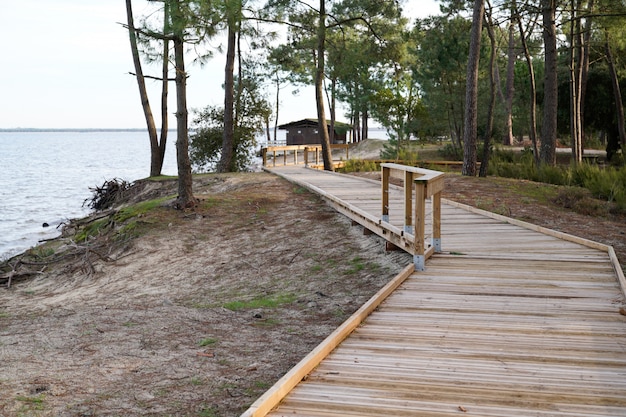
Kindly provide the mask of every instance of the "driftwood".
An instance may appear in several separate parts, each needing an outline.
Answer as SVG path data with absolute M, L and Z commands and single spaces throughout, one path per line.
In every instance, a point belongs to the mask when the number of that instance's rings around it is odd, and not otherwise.
M 86 205 L 90 208 L 96 210 L 104 210 L 113 207 L 115 203 L 126 197 L 127 194 L 132 184 L 124 180 L 113 178 L 115 179 L 105 181 L 102 186 L 98 187 L 89 188 L 92 193 L 92 197 L 84 200 L 83 205 Z
M 41 260 L 27 259 L 27 253 L 24 254 L 12 264 L 7 263 L 12 269 L 0 276 L 0 285 L 5 285 L 8 290 L 16 278 L 27 278 L 34 275 L 43 274 L 47 267 L 70 258 L 82 258 L 82 261 L 74 265 L 78 268 L 82 267 L 87 270 L 89 275 L 93 274 L 95 269 L 92 261 L 93 257 L 105 262 L 113 262 L 117 260 L 104 253 L 103 249 L 108 247 L 103 243 L 96 246 L 92 246 L 88 244 L 80 245 L 72 242 L 61 252 Z
M 6 274 L 0 277 L 0 284 L 6 284 L 6 289 L 10 289 L 14 279 L 20 278 L 24 277 L 24 278 L 39 274 L 43 274 L 45 267 L 39 271 L 28 270 L 22 271 L 17 271 L 13 270 Z
M 10 289 L 14 278 L 28 277 L 29 276 L 42 273 L 46 266 L 44 266 L 41 270 L 37 271 L 29 270 L 18 270 L 22 265 L 26 265 L 23 259 L 24 255 L 23 255 L 12 264 L 14 265 L 8 264 L 11 266 L 11 270 L 0 277 L 0 284 L 6 283 L 7 289 Z

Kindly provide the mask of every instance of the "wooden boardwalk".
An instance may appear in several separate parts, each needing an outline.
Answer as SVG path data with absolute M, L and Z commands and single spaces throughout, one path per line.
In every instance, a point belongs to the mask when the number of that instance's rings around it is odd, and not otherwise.
M 623 273 L 618 269 L 612 248 L 444 201 L 442 212 L 442 251 L 429 259 L 424 272 L 415 272 L 409 267 L 255 403 L 244 416 L 479 416 L 626 416 L 626 324 Z M 380 185 L 370 181 L 294 167 L 275 169 L 277 174 L 333 197 L 334 205 L 340 200 L 376 215 L 380 212 Z M 398 216 L 391 213 L 392 223 Z

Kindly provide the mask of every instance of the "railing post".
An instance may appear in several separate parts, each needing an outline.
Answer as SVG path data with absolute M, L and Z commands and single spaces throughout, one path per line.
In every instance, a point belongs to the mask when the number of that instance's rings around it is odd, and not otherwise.
M 273 150 L 273 167 L 277 166 L 276 165 L 276 163 L 277 155 L 276 150 Z
M 432 197 L 432 215 L 433 217 L 432 222 L 433 226 L 431 242 L 435 252 L 439 253 L 442 251 L 441 242 L 441 192 L 436 192 Z
M 413 233 L 413 224 L 412 220 L 413 214 L 412 203 L 413 185 L 414 187 L 413 178 L 413 173 L 407 170 L 408 171 L 404 171 L 404 232 L 411 234 Z
M 304 157 L 303 155 L 305 167 L 308 167 L 308 156 L 309 148 L 305 146 L 304 149 Z
M 261 164 L 265 167 L 267 164 L 267 148 L 265 147 L 263 148 L 262 149 L 262 157 L 263 163 Z
M 294 165 L 297 165 L 297 159 L 298 151 L 300 150 L 296 149 L 294 151 Z
M 415 180 L 415 222 L 414 245 L 415 252 L 414 257 L 414 262 L 415 270 L 420 271 L 425 271 L 425 245 L 424 241 L 425 229 L 425 199 L 427 182 L 419 179 Z
M 381 219 L 385 222 L 389 222 L 389 186 L 390 168 L 382 166 L 382 177 L 381 181 L 382 185 L 382 215 Z

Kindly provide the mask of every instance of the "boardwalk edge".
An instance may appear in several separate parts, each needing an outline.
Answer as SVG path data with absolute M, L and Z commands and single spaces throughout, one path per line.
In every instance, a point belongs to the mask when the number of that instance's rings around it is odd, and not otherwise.
M 615 271 L 622 294 L 626 297 L 626 278 L 612 246 L 604 244 L 569 234 L 508 217 L 484 210 L 471 206 L 446 199 L 442 199 L 442 202 L 449 205 L 464 209 L 473 213 L 480 214 L 498 220 L 539 232 L 547 235 L 583 245 L 588 247 L 606 252 L 608 255 Z
M 537 225 L 498 214 L 484 210 L 471 206 L 446 199 L 442 199 L 442 201 L 449 205 L 464 209 L 473 213 L 478 214 L 528 229 L 568 241 L 580 244 L 591 248 L 600 250 L 608 253 L 610 246 L 608 245 L 597 242 L 576 236 Z
M 414 267 L 411 263 L 371 298 L 348 319 L 296 365 L 248 408 L 240 417 L 263 417 L 281 402 L 289 392 L 344 340 L 399 286 L 414 272 Z

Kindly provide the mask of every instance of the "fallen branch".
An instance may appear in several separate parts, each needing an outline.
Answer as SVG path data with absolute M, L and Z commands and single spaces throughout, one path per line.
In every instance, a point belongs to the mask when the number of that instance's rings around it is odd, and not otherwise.
M 70 258 L 77 258 L 82 257 L 82 264 L 90 275 L 94 273 L 95 269 L 91 258 L 97 258 L 104 262 L 113 262 L 117 260 L 103 253 L 101 249 L 107 248 L 103 244 L 95 248 L 87 245 L 80 245 L 75 243 L 71 243 L 66 251 L 62 253 L 45 260 L 38 261 L 23 259 L 28 254 L 23 254 L 15 263 L 9 264 L 11 270 L 0 276 L 0 285 L 5 284 L 8 290 L 16 278 L 27 277 L 38 274 L 43 274 L 45 269 L 50 265 L 55 264 Z M 21 267 L 29 267 L 42 267 L 38 270 L 28 269 L 20 270 Z M 74 266 L 80 267 L 79 264 Z
M 7 281 L 7 289 L 10 289 L 13 277 L 15 274 L 17 270 L 17 269 L 21 263 L 23 256 L 19 258 L 12 267 L 12 269 L 9 273 Z
M 13 270 L 0 277 L 0 284 L 6 283 L 6 288 L 9 289 L 15 279 L 19 278 L 33 276 L 31 275 L 43 274 L 43 269 L 39 271 L 27 270 L 23 271 L 19 271 Z

